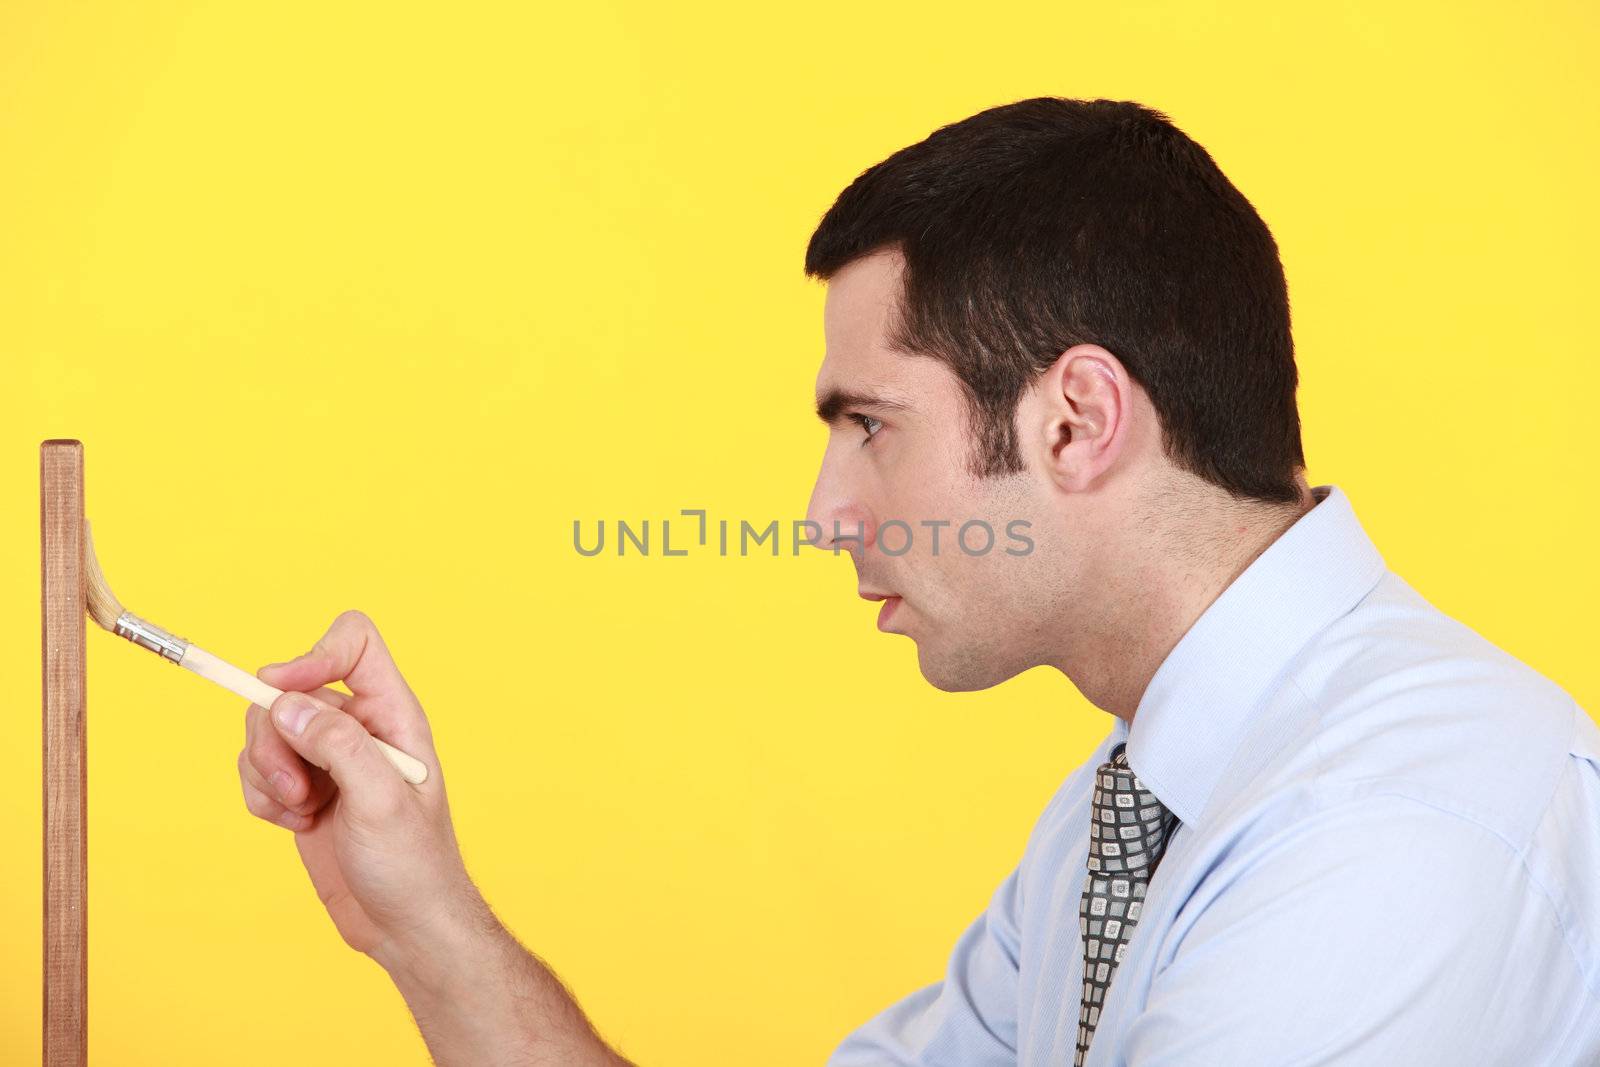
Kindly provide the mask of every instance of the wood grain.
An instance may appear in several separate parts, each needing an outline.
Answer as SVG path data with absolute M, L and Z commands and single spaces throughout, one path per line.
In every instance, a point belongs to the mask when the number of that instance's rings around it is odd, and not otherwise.
M 43 1061 L 46 1067 L 85 1067 L 87 1061 L 87 847 L 85 625 L 83 450 L 78 440 L 46 440 L 40 446 L 43 691 Z

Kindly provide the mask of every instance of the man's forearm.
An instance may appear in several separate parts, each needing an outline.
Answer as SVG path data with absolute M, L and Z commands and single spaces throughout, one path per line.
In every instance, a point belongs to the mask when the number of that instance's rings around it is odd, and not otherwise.
M 410 944 L 373 953 L 392 978 L 416 1020 L 433 1059 L 440 1067 L 477 1067 L 490 1064 L 520 1067 L 633 1067 L 605 1045 L 557 976 L 508 932 L 477 893 Z

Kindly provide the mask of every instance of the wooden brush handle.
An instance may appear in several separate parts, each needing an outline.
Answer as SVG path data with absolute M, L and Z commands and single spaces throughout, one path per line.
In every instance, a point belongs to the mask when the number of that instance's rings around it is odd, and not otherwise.
M 282 691 L 267 684 L 250 674 L 190 643 L 183 655 L 180 665 L 209 680 L 264 708 L 269 708 Z M 428 767 L 420 761 L 374 736 L 374 741 L 388 761 L 412 784 L 420 784 L 427 779 Z

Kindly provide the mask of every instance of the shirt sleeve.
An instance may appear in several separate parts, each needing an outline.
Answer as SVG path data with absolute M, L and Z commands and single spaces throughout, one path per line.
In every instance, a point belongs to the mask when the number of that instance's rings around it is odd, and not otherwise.
M 944 978 L 901 999 L 849 1035 L 828 1060 L 827 1067 L 985 1067 L 1016 1064 L 1018 961 L 1019 957 L 1018 894 L 1020 866 L 996 889 L 986 910 L 963 932 L 952 951 Z
M 1529 875 L 1516 850 L 1487 827 L 1414 798 L 1371 794 L 1336 804 L 1222 862 L 1185 907 L 1198 909 L 1167 964 L 1156 972 L 1143 1009 L 1131 1024 L 1124 1047 L 1127 1067 L 1211 1067 L 1218 1064 L 1374 1065 L 1521 1064 L 1530 1049 L 1555 1048 L 1581 1006 L 1582 979 L 1551 904 Z

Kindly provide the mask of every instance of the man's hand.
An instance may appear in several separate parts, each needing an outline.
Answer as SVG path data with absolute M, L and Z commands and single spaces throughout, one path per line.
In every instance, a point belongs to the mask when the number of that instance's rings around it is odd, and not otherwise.
M 246 743 L 237 760 L 248 811 L 294 832 L 299 855 L 324 906 L 347 944 L 373 958 L 391 975 L 417 1019 L 435 1060 L 439 1065 L 505 1063 L 627 1065 L 602 1042 L 556 977 L 500 924 L 466 873 L 451 821 L 441 772 L 426 716 L 370 619 L 355 610 L 342 613 L 309 652 L 291 661 L 260 668 L 258 678 L 284 691 L 268 710 L 252 703 L 246 712 Z M 410 785 L 373 744 L 374 735 L 418 758 L 429 767 L 426 781 Z M 350 694 L 327 688 L 343 680 Z
M 476 893 L 465 871 L 449 815 L 443 780 L 426 717 L 369 618 L 352 610 L 341 614 L 310 651 L 291 661 L 261 668 L 258 678 L 285 691 L 268 710 L 252 703 L 246 713 L 246 744 L 238 759 L 246 806 L 255 815 L 294 831 L 298 851 L 319 897 L 347 944 L 381 962 L 441 925 L 440 919 L 463 908 Z M 416 787 L 405 781 L 370 740 L 375 734 L 428 765 L 428 778 Z M 347 683 L 350 695 L 326 687 L 335 680 Z

